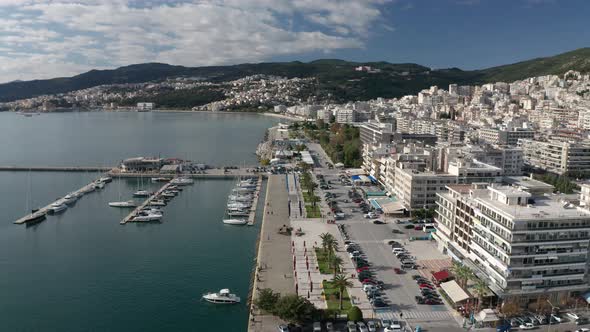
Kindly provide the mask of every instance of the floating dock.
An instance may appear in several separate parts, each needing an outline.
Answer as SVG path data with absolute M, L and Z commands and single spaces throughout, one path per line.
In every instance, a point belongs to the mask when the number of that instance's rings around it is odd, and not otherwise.
M 89 192 L 90 188 L 95 186 L 96 185 L 96 181 L 94 181 L 89 184 L 88 184 L 81 188 L 75 191 L 70 193 L 70 194 L 74 194 L 78 196 L 78 200 L 82 195 L 81 194 L 88 192 Z M 59 199 L 39 209 L 40 210 L 36 213 L 44 213 L 46 214 L 49 210 L 52 204 L 53 204 L 63 199 L 63 197 Z M 15 224 L 21 224 L 25 223 L 26 219 L 33 214 L 31 213 L 32 214 L 28 214 L 21 218 L 13 222 Z
M 165 183 L 160 189 L 153 194 L 141 204 L 137 207 L 121 221 L 120 222 L 121 225 L 124 225 L 129 222 L 133 220 L 131 219 L 140 211 L 163 192 L 171 186 L 173 184 L 170 182 Z
M 260 175 L 257 180 L 257 184 L 255 192 L 255 194 L 250 213 L 248 218 L 248 222 L 247 225 L 250 226 L 254 225 L 257 207 L 258 203 L 259 195 L 261 189 L 262 183 L 262 179 Z

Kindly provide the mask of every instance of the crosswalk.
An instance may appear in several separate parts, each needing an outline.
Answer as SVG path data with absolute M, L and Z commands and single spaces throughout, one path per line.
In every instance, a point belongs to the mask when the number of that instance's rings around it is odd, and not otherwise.
M 409 320 L 426 322 L 427 321 L 448 321 L 454 319 L 452 315 L 449 311 L 403 311 L 403 317 L 400 317 L 399 312 L 395 312 L 390 310 L 385 310 L 381 311 L 376 311 L 376 317 L 382 319 L 389 319 L 394 320 L 409 319 Z

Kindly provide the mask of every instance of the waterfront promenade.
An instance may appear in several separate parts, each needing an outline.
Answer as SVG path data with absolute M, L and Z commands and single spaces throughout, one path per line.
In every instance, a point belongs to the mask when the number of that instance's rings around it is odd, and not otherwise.
M 252 294 L 252 303 L 256 298 L 260 289 L 269 288 L 282 294 L 294 294 L 296 290 L 293 276 L 291 242 L 290 236 L 278 234 L 278 230 L 284 225 L 289 225 L 289 214 L 287 185 L 285 175 L 269 175 L 266 195 L 266 199 L 258 247 L 257 263 Z M 252 305 L 248 331 L 253 332 L 275 332 L 281 322 L 279 318 L 263 313 Z

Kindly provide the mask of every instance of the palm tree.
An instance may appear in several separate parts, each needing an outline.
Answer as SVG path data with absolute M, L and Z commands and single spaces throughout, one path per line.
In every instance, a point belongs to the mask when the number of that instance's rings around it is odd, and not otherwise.
M 473 286 L 473 292 L 477 295 L 478 299 L 478 303 L 477 310 L 479 312 L 481 308 L 481 303 L 483 302 L 483 298 L 487 293 L 488 288 L 486 282 L 481 279 L 477 278 L 474 279 L 475 283 Z
M 328 261 L 331 265 L 332 259 L 332 257 L 334 254 L 338 249 L 338 242 L 331 234 L 330 237 L 327 239 L 326 248 L 328 255 Z
M 333 235 L 329 233 L 323 233 L 318 237 L 320 237 L 322 244 L 322 249 L 325 251 L 327 251 L 329 241 L 330 243 L 333 238 Z
M 455 277 L 458 281 L 461 287 L 465 288 L 469 279 L 473 278 L 473 273 L 470 268 L 462 264 L 457 262 L 453 262 L 453 267 L 452 265 L 451 270 L 455 276 Z
M 352 287 L 352 282 L 350 282 L 349 278 L 344 275 L 340 274 L 334 277 L 332 281 L 333 286 L 339 291 L 339 309 L 342 310 L 343 308 L 343 294 L 347 287 Z
M 334 278 L 336 277 L 337 273 L 341 271 L 341 267 L 343 266 L 344 262 L 342 258 L 336 255 L 331 259 L 331 265 L 333 269 L 334 274 Z

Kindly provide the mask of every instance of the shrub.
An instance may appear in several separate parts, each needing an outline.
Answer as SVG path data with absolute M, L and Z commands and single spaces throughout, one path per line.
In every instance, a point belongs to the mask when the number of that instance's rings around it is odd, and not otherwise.
M 353 306 L 348 312 L 348 320 L 351 321 L 357 322 L 363 320 L 363 316 L 362 312 L 357 306 Z

